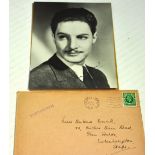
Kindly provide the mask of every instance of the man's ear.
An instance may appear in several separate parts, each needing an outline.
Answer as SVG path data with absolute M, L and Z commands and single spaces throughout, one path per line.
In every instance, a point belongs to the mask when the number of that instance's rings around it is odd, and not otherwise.
M 55 36 L 52 31 L 52 38 L 55 44 Z
M 93 45 L 96 41 L 97 39 L 97 33 L 96 31 L 93 35 Z

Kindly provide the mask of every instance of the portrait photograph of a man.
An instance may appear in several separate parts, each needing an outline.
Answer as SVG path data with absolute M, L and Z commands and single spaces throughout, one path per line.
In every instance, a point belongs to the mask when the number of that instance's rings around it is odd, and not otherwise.
M 111 5 L 110 3 L 67 3 L 37 2 L 33 4 L 32 38 L 31 49 L 31 59 L 29 79 L 29 89 L 33 90 L 38 89 L 81 89 L 103 89 L 118 88 L 118 83 L 116 65 L 116 61 L 114 45 L 113 27 Z

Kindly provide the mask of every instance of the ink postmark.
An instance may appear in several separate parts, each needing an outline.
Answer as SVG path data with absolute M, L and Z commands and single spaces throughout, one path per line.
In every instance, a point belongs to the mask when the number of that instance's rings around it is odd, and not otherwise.
M 84 104 L 86 108 L 91 109 L 95 109 L 99 107 L 100 103 L 99 99 L 96 97 L 86 97 L 84 100 Z

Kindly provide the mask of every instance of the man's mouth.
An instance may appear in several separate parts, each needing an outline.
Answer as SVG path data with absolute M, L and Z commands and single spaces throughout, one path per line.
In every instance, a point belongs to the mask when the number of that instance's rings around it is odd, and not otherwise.
M 79 54 L 84 52 L 80 51 L 70 50 L 71 51 L 66 51 L 67 54 L 73 56 L 79 55 Z

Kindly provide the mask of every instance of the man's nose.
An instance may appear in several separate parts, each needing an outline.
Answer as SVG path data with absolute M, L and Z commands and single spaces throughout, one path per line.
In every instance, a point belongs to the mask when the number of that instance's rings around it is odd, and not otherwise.
M 69 44 L 70 48 L 73 49 L 77 48 L 78 47 L 77 43 L 76 38 L 71 38 Z

